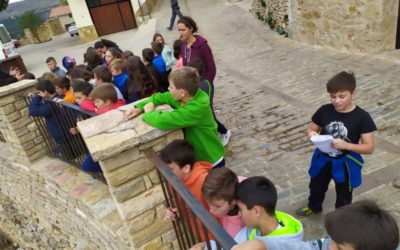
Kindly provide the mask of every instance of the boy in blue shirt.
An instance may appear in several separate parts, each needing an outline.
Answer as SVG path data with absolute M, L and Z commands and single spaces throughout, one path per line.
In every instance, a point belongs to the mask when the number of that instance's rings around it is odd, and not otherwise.
M 124 71 L 123 73 L 124 68 L 124 64 L 122 60 L 120 59 L 117 59 L 113 60 L 110 66 L 110 70 L 113 77 L 113 82 L 114 84 L 119 90 L 122 94 L 125 100 L 128 100 L 128 91 L 127 86 L 128 76 Z
M 374 149 L 374 137 L 373 133 L 377 128 L 369 113 L 354 104 L 353 99 L 355 95 L 356 81 L 354 74 L 342 71 L 330 79 L 327 84 L 327 90 L 331 98 L 331 104 L 327 104 L 320 107 L 312 117 L 312 121 L 307 130 L 309 138 L 318 134 L 325 135 L 331 135 L 334 139 L 332 145 L 338 151 L 327 154 L 322 152 L 317 148 L 314 152 L 309 172 L 311 179 L 309 187 L 310 189 L 309 201 L 307 207 L 297 209 L 296 214 L 300 216 L 309 216 L 322 211 L 322 204 L 331 179 L 335 180 L 336 200 L 335 209 L 351 203 L 353 189 L 357 187 L 361 184 L 361 172 L 363 165 L 363 160 L 360 154 L 371 154 Z

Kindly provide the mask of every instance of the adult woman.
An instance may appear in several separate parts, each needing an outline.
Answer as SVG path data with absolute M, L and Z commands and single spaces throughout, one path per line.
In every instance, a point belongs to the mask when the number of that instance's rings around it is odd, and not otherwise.
M 165 42 L 163 36 L 159 33 L 155 33 L 153 37 L 153 42 L 156 42 L 162 44 L 163 46 L 162 54 L 161 54 L 164 61 L 166 65 L 166 70 L 168 74 L 169 75 L 172 66 L 174 62 L 174 58 L 173 53 L 171 49 Z
M 213 84 L 216 73 L 216 67 L 213 56 L 212 52 L 208 44 L 206 39 L 199 35 L 193 35 L 199 30 L 195 22 L 190 16 L 184 16 L 179 19 L 177 27 L 182 41 L 181 50 L 181 56 L 183 61 L 183 65 L 186 66 L 190 60 L 190 59 L 198 57 L 204 62 L 205 66 L 205 70 L 204 77 L 211 83 Z
M 110 66 L 112 61 L 116 59 L 122 59 L 122 53 L 120 51 L 113 47 L 111 47 L 107 49 L 105 55 L 105 61 L 108 68 Z

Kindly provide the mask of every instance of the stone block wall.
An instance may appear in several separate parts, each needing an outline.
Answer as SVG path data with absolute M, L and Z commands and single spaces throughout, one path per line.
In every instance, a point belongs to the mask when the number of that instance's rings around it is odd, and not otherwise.
M 41 158 L 45 153 L 45 149 L 43 146 L 43 140 L 32 118 L 28 116 L 28 109 L 24 100 L 23 97 L 30 93 L 35 92 L 34 85 L 37 80 L 24 80 L 0 88 L 0 130 L 6 142 L 10 147 L 13 153 L 15 162 L 27 165 Z
M 299 41 L 325 46 L 347 51 L 366 53 L 375 53 L 387 50 L 393 50 L 395 47 L 398 10 L 399 0 L 376 0 L 372 1 L 368 0 L 349 1 L 337 0 L 320 1 L 302 0 L 292 0 L 290 8 L 291 10 L 291 17 L 289 29 L 290 36 Z
M 287 30 L 289 19 L 289 0 L 252 0 L 252 10 L 255 15 L 261 20 L 269 24 L 270 28 L 275 30 L 279 33 L 283 35 L 287 35 Z
M 115 132 L 102 132 L 96 135 L 88 137 L 84 137 L 86 143 L 94 159 L 99 161 L 113 198 L 131 244 L 132 249 L 178 249 L 176 237 L 171 223 L 163 220 L 165 211 L 164 198 L 156 169 L 146 156 L 144 150 L 150 148 L 157 152 L 161 150 L 166 144 L 176 139 L 183 139 L 183 134 L 181 130 L 173 131 L 161 131 L 145 124 L 140 117 L 129 122 L 131 129 Z M 88 127 L 93 129 L 92 125 L 104 124 L 104 118 L 110 121 L 110 116 L 98 116 L 78 123 L 78 126 L 82 132 Z M 118 113 L 117 116 L 112 120 L 118 120 Z

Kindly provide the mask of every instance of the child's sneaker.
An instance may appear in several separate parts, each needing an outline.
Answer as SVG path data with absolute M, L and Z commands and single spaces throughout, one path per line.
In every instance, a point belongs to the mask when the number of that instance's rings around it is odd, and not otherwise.
M 228 131 L 224 134 L 221 134 L 220 137 L 221 143 L 224 145 L 222 146 L 226 146 L 229 142 L 231 134 L 231 131 L 230 130 L 226 130 Z
M 303 207 L 305 208 L 300 208 L 295 211 L 296 215 L 303 217 L 308 217 L 319 213 L 320 212 L 315 212 L 308 207 Z

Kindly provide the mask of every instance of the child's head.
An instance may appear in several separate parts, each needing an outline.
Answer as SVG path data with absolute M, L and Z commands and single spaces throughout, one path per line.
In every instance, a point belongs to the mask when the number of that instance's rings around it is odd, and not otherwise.
M 378 207 L 377 203 L 370 201 L 359 201 L 340 208 L 327 214 L 325 218 L 325 227 L 332 240 L 330 249 L 335 250 L 345 249 L 352 250 L 395 250 L 399 243 L 399 229 L 394 218 L 387 212 Z
M 120 75 L 123 71 L 125 67 L 124 62 L 123 63 L 122 59 L 116 59 L 112 61 L 110 65 L 110 69 L 111 73 L 113 76 Z
M 90 96 L 95 103 L 96 108 L 100 109 L 109 107 L 115 104 L 118 100 L 117 93 L 113 85 L 109 83 L 104 83 L 100 85 L 95 87 L 90 94 Z
M 55 81 L 55 88 L 56 92 L 60 95 L 64 95 L 70 88 L 70 80 L 68 78 L 64 77 L 62 78 L 60 78 Z
M 125 63 L 127 61 L 129 57 L 134 56 L 134 53 L 133 52 L 129 50 L 125 50 L 124 52 L 123 50 L 122 57 L 122 58 Z
M 108 83 L 112 81 L 112 75 L 109 69 L 103 66 L 97 66 L 93 71 L 95 81 L 96 85 L 97 86 L 103 83 Z
M 107 48 L 103 42 L 102 40 L 95 42 L 94 47 L 95 51 L 97 52 L 99 56 L 103 57 L 103 56 L 106 52 Z
M 191 59 L 187 65 L 187 66 L 195 68 L 199 74 L 201 80 L 202 79 L 204 78 L 205 66 L 205 65 L 202 59 L 198 58 L 195 58 Z
M 262 176 L 256 176 L 245 179 L 239 184 L 235 192 L 235 197 L 239 208 L 240 214 L 243 220 L 247 227 L 252 228 L 259 226 L 260 219 L 264 216 L 275 217 L 275 210 L 277 202 L 277 191 L 273 183 L 268 179 Z
M 143 62 L 149 64 L 147 63 L 152 63 L 152 62 L 154 58 L 154 53 L 153 49 L 149 48 L 146 48 L 142 50 L 142 54 Z
M 46 63 L 50 71 L 54 71 L 57 67 L 57 63 L 54 57 L 49 57 L 46 59 Z
M 72 86 L 74 96 L 77 103 L 80 104 L 82 101 L 90 99 L 89 98 L 90 94 L 93 89 L 93 87 L 87 82 L 83 80 L 79 79 L 73 79 L 72 81 L 71 88 Z
M 38 79 L 43 80 L 48 80 L 52 82 L 54 84 L 57 79 L 58 79 L 57 75 L 54 74 L 50 72 L 46 72 L 44 73 L 43 73 L 41 77 Z
M 93 73 L 85 68 L 76 66 L 70 72 L 70 78 L 73 79 L 82 79 L 86 81 L 88 81 L 93 78 Z
M 160 43 L 155 41 L 151 43 L 151 46 L 155 54 L 160 55 L 161 55 L 163 48 L 164 44 L 163 46 L 163 43 Z
M 36 79 L 35 75 L 33 73 L 29 72 L 28 72 L 24 74 L 24 79 Z
M 202 189 L 202 195 L 209 205 L 211 213 L 218 217 L 222 217 L 228 214 L 234 207 L 236 203 L 234 197 L 235 189 L 238 184 L 238 177 L 233 171 L 228 168 L 219 168 L 217 169 L 212 169 L 207 176 L 203 184 Z
M 355 94 L 356 80 L 353 74 L 344 71 L 337 74 L 331 78 L 328 82 L 326 86 L 327 90 L 331 97 L 331 101 L 337 111 L 341 112 L 345 112 L 350 111 L 353 106 L 353 102 L 352 101 Z
M 155 33 L 153 36 L 153 40 L 151 41 L 156 42 L 163 44 L 165 43 L 163 36 L 159 33 Z
M 160 156 L 161 160 L 168 164 L 169 167 L 172 171 L 179 179 L 183 180 L 187 178 L 190 174 L 195 162 L 195 154 L 193 146 L 185 140 L 175 140 L 170 143 L 160 152 Z
M 173 96 L 177 100 L 182 100 L 188 97 L 193 97 L 198 89 L 200 85 L 200 81 L 199 76 L 197 72 L 194 68 L 185 66 L 184 68 L 176 69 L 170 73 L 169 78 L 169 90 Z
M 109 47 L 111 48 L 108 48 L 105 54 L 105 60 L 108 66 L 109 65 L 110 65 L 113 60 L 117 59 L 121 59 L 122 57 L 122 53 L 117 49 L 113 47 Z
M 40 95 L 44 97 L 48 97 L 48 98 L 54 95 L 56 91 L 55 92 L 55 87 L 53 83 L 51 81 L 44 79 L 40 79 L 35 86 L 35 87 L 39 92 Z
M 88 50 L 84 55 L 84 62 L 93 69 L 94 68 L 97 66 L 102 64 L 103 63 L 102 59 L 99 55 L 95 50 Z
M 181 58 L 180 57 L 180 53 L 182 41 L 179 39 L 178 39 L 174 41 L 173 45 L 173 49 L 174 57 L 177 59 Z

